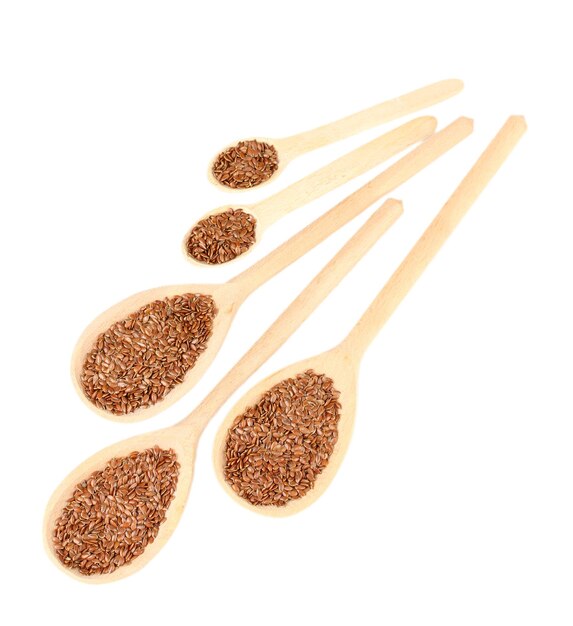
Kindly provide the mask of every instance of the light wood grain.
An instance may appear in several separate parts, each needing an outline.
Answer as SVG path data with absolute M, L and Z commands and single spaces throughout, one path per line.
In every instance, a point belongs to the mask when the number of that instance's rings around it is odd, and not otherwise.
M 215 439 L 213 458 L 216 474 L 226 493 L 242 506 L 260 514 L 277 517 L 287 516 L 298 512 L 309 506 L 323 494 L 335 476 L 347 450 L 350 441 L 355 418 L 356 402 L 356 386 L 360 362 L 365 349 L 393 313 L 477 198 L 503 163 L 526 130 L 525 119 L 519 116 L 511 116 L 463 180 L 347 337 L 336 347 L 324 353 L 286 367 L 265 379 L 250 390 L 237 402 L 220 427 Z M 257 403 L 265 391 L 284 379 L 294 377 L 309 368 L 333 378 L 335 388 L 340 391 L 341 414 L 339 424 L 339 437 L 334 451 L 325 470 L 318 476 L 313 489 L 300 499 L 292 500 L 284 506 L 255 506 L 237 495 L 226 482 L 224 476 L 226 438 L 229 429 L 235 418 Z
M 177 525 L 185 506 L 193 477 L 196 448 L 203 429 L 237 388 L 251 376 L 285 341 L 342 279 L 375 242 L 394 222 L 402 212 L 401 203 L 389 199 L 381 208 L 377 210 L 297 298 L 216 386 L 191 414 L 174 426 L 153 432 L 139 435 L 105 448 L 82 463 L 65 478 L 52 495 L 46 509 L 43 528 L 44 544 L 49 556 L 59 569 L 76 579 L 93 584 L 118 580 L 134 573 L 146 565 L 166 543 Z M 110 574 L 86 576 L 63 566 L 58 559 L 53 548 L 52 535 L 54 524 L 77 483 L 85 479 L 94 471 L 103 467 L 114 457 L 127 455 L 134 451 L 140 451 L 155 445 L 167 449 L 174 448 L 181 466 L 179 479 L 174 499 L 168 510 L 166 521 L 161 526 L 156 540 L 142 555 Z
M 445 100 L 459 93 L 463 88 L 463 82 L 458 79 L 447 79 L 428 85 L 323 126 L 285 138 L 252 137 L 248 138 L 272 144 L 277 150 L 279 157 L 279 167 L 269 180 L 261 184 L 257 188 L 267 185 L 278 177 L 293 159 L 305 153 L 354 135 L 373 127 L 416 112 Z M 220 151 L 211 162 L 208 172 L 209 180 L 218 187 L 230 192 L 238 192 L 242 189 L 233 189 L 220 184 L 212 175 L 212 164 Z M 232 142 L 224 150 L 237 144 L 239 142 Z
M 445 241 L 457 226 L 470 207 L 499 169 L 526 129 L 525 118 L 518 116 L 511 116 L 466 176 L 377 297 L 346 340 L 346 351 L 356 359 L 360 359 L 364 351 L 432 260 Z
M 261 229 L 265 229 L 292 211 L 307 204 L 358 176 L 361 175 L 416 143 L 422 142 L 433 134 L 437 126 L 436 117 L 424 116 L 412 120 L 359 147 L 270 197 L 254 205 L 254 210 Z

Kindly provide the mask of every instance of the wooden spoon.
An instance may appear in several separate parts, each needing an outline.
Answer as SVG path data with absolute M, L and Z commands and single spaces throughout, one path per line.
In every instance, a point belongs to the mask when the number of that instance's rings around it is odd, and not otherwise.
M 248 379 L 291 335 L 400 215 L 402 211 L 400 202 L 388 199 L 359 230 L 218 384 L 198 407 L 182 421 L 171 427 L 133 437 L 106 448 L 86 460 L 67 476 L 54 493 L 47 506 L 43 531 L 45 545 L 49 555 L 58 566 L 73 577 L 85 581 L 95 583 L 117 580 L 133 573 L 145 565 L 164 545 L 177 525 L 187 500 L 192 479 L 196 448 L 201 434 L 207 424 L 236 389 Z M 180 465 L 180 472 L 174 498 L 169 507 L 166 518 L 154 542 L 146 548 L 143 554 L 109 574 L 98 574 L 86 576 L 61 564 L 52 543 L 52 535 L 55 524 L 76 485 L 86 479 L 95 471 L 104 467 L 113 457 L 124 457 L 135 451 L 142 451 L 154 446 L 174 450 Z
M 245 394 L 232 409 L 218 431 L 214 447 L 214 465 L 219 481 L 230 496 L 242 505 L 258 513 L 273 516 L 285 516 L 293 514 L 312 504 L 326 489 L 334 477 L 342 461 L 350 441 L 355 416 L 356 398 L 356 387 L 359 365 L 364 352 L 379 331 L 387 321 L 473 203 L 500 167 L 526 130 L 524 117 L 510 117 L 378 295 L 350 333 L 338 346 L 322 354 L 288 366 L 268 377 Z M 313 370 L 318 374 L 324 374 L 334 381 L 334 386 L 340 393 L 341 414 L 338 424 L 338 440 L 326 467 L 317 477 L 313 487 L 298 499 L 292 499 L 282 506 L 270 505 L 255 505 L 237 494 L 226 481 L 224 475 L 227 434 L 236 417 L 241 415 L 250 407 L 257 404 L 264 392 L 286 379 L 292 378 L 308 370 Z
M 337 230 L 379 199 L 409 179 L 469 135 L 472 131 L 472 121 L 465 118 L 460 118 L 421 144 L 293 237 L 252 266 L 226 283 L 165 286 L 138 293 L 116 304 L 95 319 L 85 330 L 76 344 L 72 359 L 72 377 L 77 391 L 88 406 L 102 416 L 116 421 L 133 422 L 150 418 L 180 399 L 202 376 L 220 348 L 235 315 L 244 300 L 256 289 Z M 81 383 L 81 376 L 86 356 L 92 348 L 98 336 L 116 322 L 123 319 L 144 305 L 154 300 L 185 293 L 199 293 L 212 296 L 217 306 L 218 312 L 206 350 L 201 354 L 193 368 L 188 371 L 182 383 L 177 386 L 160 402 L 124 415 L 117 415 L 97 407 L 85 396 Z
M 356 149 L 271 196 L 255 204 L 249 205 L 240 205 L 236 204 L 219 207 L 205 214 L 186 234 L 183 240 L 183 251 L 186 258 L 195 264 L 206 265 L 228 263 L 250 252 L 261 239 L 265 230 L 279 219 L 364 173 L 412 145 L 428 138 L 435 130 L 437 122 L 433 117 L 425 116 L 413 120 L 387 133 Z M 213 216 L 220 216 L 232 211 L 244 211 L 243 222 L 234 221 L 232 237 L 221 229 L 217 229 L 218 236 L 210 236 L 208 241 L 203 233 L 198 235 L 198 231 L 206 221 L 214 220 Z M 247 243 L 238 248 L 237 242 L 247 219 L 254 221 L 254 239 L 250 237 Z
M 275 179 L 293 159 L 305 153 L 351 136 L 378 125 L 415 112 L 438 103 L 455 95 L 463 89 L 463 81 L 456 79 L 450 79 L 434 83 L 372 107 L 321 127 L 285 138 L 277 139 L 253 138 L 257 141 L 266 143 L 274 147 L 278 156 L 278 167 L 269 179 L 256 185 L 250 182 L 249 187 L 264 185 Z M 235 191 L 241 189 L 231 187 L 229 183 L 221 184 L 213 175 L 213 166 L 217 157 L 215 157 L 209 169 L 208 175 L 211 182 L 216 185 L 229 191 Z M 236 145 L 238 141 L 226 147 L 222 152 Z

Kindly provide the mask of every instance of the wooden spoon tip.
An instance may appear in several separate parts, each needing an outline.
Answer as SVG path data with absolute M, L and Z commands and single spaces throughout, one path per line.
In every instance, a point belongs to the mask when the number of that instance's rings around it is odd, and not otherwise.
M 390 209 L 398 214 L 403 214 L 403 203 L 401 200 L 394 198 L 388 198 L 380 208 L 381 209 L 385 207 L 386 209 Z
M 433 116 L 421 116 L 418 120 L 420 123 L 425 125 L 432 129 L 432 133 L 437 128 L 438 122 L 437 118 Z
M 463 80 L 455 78 L 451 78 L 453 79 L 448 79 L 447 82 L 449 82 L 452 87 L 454 87 L 457 93 L 463 90 L 465 85 L 464 84 Z
M 520 126 L 522 127 L 524 131 L 528 128 L 526 120 L 524 116 L 522 115 L 511 115 L 506 122 L 515 124 L 516 126 Z
M 460 124 L 466 125 L 473 130 L 474 126 L 474 122 L 473 118 L 465 117 L 467 116 L 463 116 L 459 118 L 458 118 L 457 122 Z

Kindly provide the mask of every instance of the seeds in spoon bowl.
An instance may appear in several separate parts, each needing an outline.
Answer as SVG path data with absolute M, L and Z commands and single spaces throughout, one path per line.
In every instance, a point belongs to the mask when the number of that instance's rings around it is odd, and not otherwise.
M 211 215 L 201 220 L 193 227 L 186 241 L 186 249 L 188 254 L 196 260 L 202 263 L 213 264 L 218 264 L 227 262 L 246 252 L 255 242 L 256 219 L 253 215 L 240 209 L 232 209 Z
M 215 160 L 212 167 L 212 174 L 219 183 L 230 188 L 245 189 L 257 186 L 269 179 L 278 168 L 279 160 L 277 150 L 273 145 L 255 140 L 247 140 L 229 148 L 220 153 Z
M 236 418 L 229 429 L 226 440 L 224 478 L 238 495 L 254 505 L 267 506 L 283 506 L 292 500 L 300 498 L 313 488 L 317 477 L 326 468 L 338 438 L 338 423 L 340 416 L 339 392 L 330 377 L 308 370 L 292 378 L 283 380 L 264 393 L 258 402 Z
M 140 452 L 134 451 L 128 456 L 111 459 L 102 470 L 96 471 L 76 485 L 55 524 L 52 537 L 54 549 L 58 558 L 63 565 L 84 575 L 107 574 L 128 563 L 143 553 L 146 547 L 154 541 L 174 496 L 177 485 L 180 467 L 173 449 L 165 450 L 156 446 Z
M 175 387 L 182 382 L 188 370 L 194 366 L 198 358 L 205 349 L 212 332 L 217 310 L 214 300 L 209 295 L 188 293 L 151 302 L 118 322 L 99 335 L 85 358 L 80 377 L 80 383 L 87 398 L 96 406 L 117 415 L 123 415 L 155 404 L 164 398 Z

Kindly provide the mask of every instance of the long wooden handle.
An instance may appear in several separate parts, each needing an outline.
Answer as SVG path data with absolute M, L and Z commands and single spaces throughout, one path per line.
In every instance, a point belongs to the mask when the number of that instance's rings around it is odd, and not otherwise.
M 466 118 L 460 118 L 425 141 L 373 179 L 262 259 L 234 278 L 231 282 L 240 283 L 245 297 L 337 230 L 379 199 L 392 191 L 442 155 L 470 134 L 473 127 L 472 121 Z
M 258 203 L 253 207 L 256 211 L 261 229 L 268 226 L 288 213 L 316 199 L 364 173 L 410 146 L 427 138 L 435 131 L 437 121 L 434 117 L 424 116 L 413 120 L 391 131 L 356 149 L 298 181 L 288 187 Z
M 210 419 L 236 390 L 279 348 L 340 282 L 362 257 L 390 227 L 402 213 L 401 202 L 389 198 L 367 221 L 307 286 L 218 384 L 199 406 L 180 424 L 193 423 L 196 428 L 204 428 Z
M 410 114 L 445 100 L 459 93 L 463 88 L 463 81 L 456 79 L 448 79 L 431 84 L 393 99 L 384 102 L 367 109 L 321 127 L 295 135 L 281 141 L 281 153 L 290 159 L 298 155 L 353 135 L 378 125 Z
M 360 358 L 364 351 L 395 310 L 482 191 L 494 176 L 526 130 L 526 123 L 522 116 L 511 116 L 506 122 L 446 203 L 364 314 L 343 343 L 347 352 L 356 358 Z

